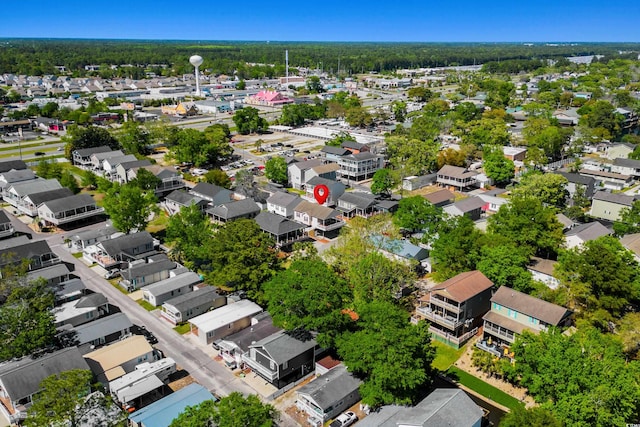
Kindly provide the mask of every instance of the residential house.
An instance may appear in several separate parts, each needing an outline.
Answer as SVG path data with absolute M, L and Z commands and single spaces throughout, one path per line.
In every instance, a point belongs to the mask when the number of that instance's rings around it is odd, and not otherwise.
M 383 406 L 376 411 L 369 414 L 358 423 L 358 427 L 440 427 L 445 426 L 468 427 L 482 427 L 483 423 L 483 410 L 462 390 L 458 388 L 437 388 L 415 406 L 407 406 L 393 405 Z
M 480 199 L 484 202 L 484 206 L 482 208 L 482 212 L 489 213 L 493 213 L 497 212 L 500 208 L 502 206 L 509 203 L 511 201 L 507 198 L 499 197 L 491 194 L 491 192 L 486 192 L 484 193 L 480 193 L 475 196 Z
M 368 145 L 360 143 L 356 141 L 352 140 L 346 140 L 341 143 L 341 148 L 347 149 L 347 150 L 351 151 L 351 154 L 358 154 L 364 152 L 368 152 L 370 151 L 370 147 Z
M 0 161 L 0 173 L 4 173 L 8 172 L 12 170 L 24 170 L 28 169 L 26 163 L 22 160 L 3 160 L 5 161 Z
M 98 206 L 92 196 L 88 194 L 77 194 L 71 196 L 45 202 L 38 206 L 38 215 L 46 224 L 58 226 L 71 223 L 78 221 L 83 220 L 103 214 L 104 208 Z
M 513 354 L 510 349 L 517 335 L 521 334 L 525 330 L 537 334 L 551 326 L 560 327 L 566 327 L 570 325 L 572 312 L 565 308 L 504 286 L 502 286 L 495 293 L 491 299 L 491 310 L 484 316 L 483 335 L 482 340 L 477 342 L 476 346 L 499 357 L 505 356 L 513 359 Z
M 615 111 L 616 114 L 621 116 L 622 118 L 621 128 L 623 132 L 633 132 L 633 129 L 636 129 L 639 121 L 638 114 L 634 110 L 627 108 L 618 107 Z
M 319 235 L 325 235 L 329 233 L 335 232 L 345 225 L 345 222 L 339 218 L 340 213 L 336 210 L 331 208 L 306 201 L 302 201 L 294 210 L 294 220 L 307 226 L 309 231 L 313 231 Z
M 38 178 L 32 170 L 28 169 L 22 170 L 12 170 L 0 173 L 0 190 L 3 189 L 9 185 L 12 184 L 30 181 L 37 180 Z
M 634 177 L 636 180 L 640 175 L 640 160 L 631 159 L 627 158 L 615 158 L 611 167 L 611 172 L 618 173 L 624 175 L 628 175 Z
M 432 288 L 427 295 L 421 297 L 416 313 L 431 323 L 429 330 L 436 339 L 456 348 L 461 346 L 476 333 L 482 322 L 482 317 L 490 308 L 490 300 L 493 287 L 493 283 L 479 271 L 475 270 L 459 274 Z
M 95 169 L 95 164 L 92 158 L 93 155 L 99 153 L 107 153 L 112 152 L 111 148 L 107 146 L 99 146 L 90 148 L 75 150 L 72 153 L 72 160 L 73 164 L 84 169 L 88 170 Z
M 412 191 L 420 189 L 426 187 L 435 183 L 437 176 L 434 172 L 433 174 L 424 175 L 420 176 L 411 176 L 405 177 L 402 181 L 402 189 L 408 191 Z
M 525 147 L 521 147 L 503 146 L 502 148 L 504 156 L 508 159 L 515 162 L 524 162 L 526 156 L 527 150 Z
M 86 247 L 83 251 L 83 258 L 92 263 L 95 262 L 104 268 L 110 268 L 125 262 L 129 262 L 141 259 L 145 259 L 156 254 L 155 248 L 158 244 L 148 232 L 144 231 L 135 233 L 123 235 L 118 237 L 102 241 L 94 245 Z
M 30 194 L 24 197 L 22 201 L 23 210 L 30 212 L 29 216 L 35 217 L 38 216 L 38 212 L 37 208 L 43 203 L 59 199 L 73 196 L 73 192 L 67 187 L 63 187 L 57 189 Z
M 309 422 L 313 425 L 320 426 L 337 416 L 357 403 L 360 399 L 359 387 L 363 382 L 351 373 L 347 371 L 346 366 L 341 364 L 303 386 L 296 391 L 296 407 L 307 414 Z
M 248 352 L 250 345 L 276 333 L 283 330 L 274 325 L 271 316 L 268 312 L 263 312 L 257 314 L 251 318 L 250 326 L 226 337 L 222 340 L 218 340 L 219 353 L 225 363 L 226 366 L 232 369 L 243 367 L 242 355 Z
M 487 204 L 483 199 L 477 196 L 473 196 L 454 203 L 455 204 L 448 205 L 443 208 L 444 212 L 452 216 L 466 216 L 472 220 L 475 221 L 480 219 L 484 210 L 488 209 Z
M 561 126 L 577 126 L 579 119 L 579 115 L 576 108 L 571 108 L 567 109 L 557 110 L 551 116 L 556 119 Z
M 117 182 L 122 184 L 130 182 L 136 178 L 136 173 L 137 169 L 146 167 L 147 166 L 151 166 L 151 162 L 147 159 L 141 159 L 143 160 L 134 159 L 136 160 L 118 163 L 115 167 L 115 172 L 111 177 L 114 182 Z
M 633 253 L 635 258 L 637 262 L 640 262 L 640 233 L 631 233 L 633 234 L 628 234 L 621 238 L 620 242 L 625 248 Z
M 34 395 L 41 391 L 40 384 L 47 377 L 71 370 L 80 369 L 85 371 L 89 367 L 76 347 L 70 347 L 35 358 L 27 357 L 0 365 L 0 410 L 10 423 L 18 423 L 26 418 L 28 410 L 32 403 Z
M 595 222 L 577 225 L 564 233 L 565 237 L 565 246 L 569 249 L 580 246 L 586 242 L 593 240 L 606 235 L 611 235 L 613 232 L 596 220 Z
M 120 274 L 122 278 L 118 284 L 130 292 L 139 288 L 153 284 L 169 278 L 171 275 L 172 270 L 176 269 L 177 265 L 174 261 L 169 260 L 167 256 L 163 254 L 159 254 L 148 258 L 147 263 L 139 263 L 132 265 L 128 268 L 121 271 Z
M 294 215 L 294 210 L 303 200 L 296 194 L 279 191 L 277 191 L 270 196 L 267 200 L 267 212 L 275 214 L 287 218 L 292 218 Z
M 451 204 L 455 202 L 455 194 L 450 191 L 446 189 L 441 189 L 432 193 L 426 194 L 423 197 L 432 204 L 437 207 L 442 207 Z
M 325 145 L 320 151 L 321 154 L 326 162 L 333 163 L 337 163 L 340 157 L 347 155 L 352 154 L 352 152 L 346 148 L 330 146 L 331 145 Z
M 0 249 L 0 277 L 2 277 L 2 268 L 9 265 L 18 265 L 27 259 L 27 264 L 28 271 L 33 271 L 61 263 L 60 259 L 51 249 L 46 240 L 36 240 L 23 243 L 19 243 L 14 246 L 9 246 L 3 245 Z
M 114 157 L 110 157 L 103 160 L 102 163 L 101 170 L 104 177 L 112 181 L 117 181 L 118 177 L 117 168 L 120 164 L 124 163 L 137 162 L 137 158 L 132 154 Z
M 592 217 L 611 221 L 620 221 L 622 210 L 629 208 L 633 205 L 634 197 L 625 194 L 605 192 L 606 191 L 597 191 L 593 196 L 590 214 Z
M 252 317 L 261 312 L 262 308 L 256 304 L 248 300 L 239 300 L 241 301 L 226 305 L 193 318 L 189 320 L 191 327 L 191 333 L 196 336 L 199 341 L 206 345 L 223 338 L 250 326 Z
M 305 173 L 305 185 L 314 178 L 323 178 L 327 180 L 335 181 L 337 177 L 337 171 L 339 170 L 339 166 L 334 163 L 326 163 L 313 167 Z
M 552 289 L 556 289 L 560 283 L 558 279 L 554 276 L 555 266 L 558 261 L 536 257 L 532 257 L 530 263 L 526 268 L 532 275 L 533 279 L 543 283 Z
M 15 231 L 12 223 L 6 212 L 4 210 L 0 210 L 0 239 L 4 239 L 13 235 Z
M 611 160 L 618 158 L 625 159 L 635 150 L 636 145 L 628 143 L 615 143 L 607 147 L 605 157 Z
M 24 200 L 30 195 L 37 193 L 49 192 L 53 190 L 61 189 L 62 187 L 57 179 L 38 179 L 30 181 L 11 184 L 4 188 L 2 194 L 5 201 L 21 212 L 33 217 L 37 216 L 37 205 L 35 205 L 29 200 Z
M 229 190 L 222 187 L 216 185 L 203 182 L 200 182 L 189 191 L 191 194 L 201 198 L 202 199 L 209 201 L 211 205 L 216 206 L 233 200 L 233 193 Z
M 288 177 L 292 187 L 299 190 L 304 188 L 304 186 L 309 179 L 313 176 L 318 174 L 311 172 L 312 168 L 317 167 L 323 165 L 322 160 L 320 159 L 313 159 L 300 162 L 294 162 L 288 165 Z M 306 175 L 309 174 L 309 177 Z
M 358 182 L 372 178 L 375 173 L 376 172 L 384 167 L 384 159 L 382 156 L 378 156 L 367 151 L 364 151 L 359 153 L 342 156 L 338 161 L 339 171 L 338 169 L 337 175 L 339 178 L 348 182 Z
M 226 297 L 218 294 L 218 288 L 211 286 L 205 286 L 168 300 L 162 304 L 161 316 L 174 324 L 183 323 L 210 310 L 219 308 L 226 305 L 227 301 Z
M 282 247 L 289 246 L 296 242 L 300 241 L 306 238 L 307 234 L 305 231 L 306 226 L 274 213 L 268 212 L 260 212 L 255 218 L 256 223 L 258 224 L 262 231 L 270 235 L 276 243 L 276 247 Z
M 592 177 L 579 174 L 575 173 L 563 172 L 559 171 L 554 173 L 558 174 L 566 178 L 568 182 L 566 188 L 569 194 L 570 199 L 574 198 L 579 188 L 582 188 L 584 196 L 585 197 L 590 200 L 593 196 L 595 189 L 596 180 Z
M 268 382 L 278 388 L 282 388 L 312 372 L 315 365 L 315 354 L 317 343 L 311 336 L 304 336 L 294 337 L 291 333 L 279 332 L 249 345 L 249 351 L 242 356 L 243 363 Z
M 193 205 L 197 205 L 200 211 L 204 212 L 209 203 L 209 201 L 180 189 L 179 189 L 172 192 L 166 196 L 163 202 L 163 206 L 169 215 L 173 215 L 179 212 L 184 207 Z
M 64 303 L 53 309 L 52 312 L 55 318 L 55 326 L 58 327 L 65 325 L 77 326 L 92 321 L 109 313 L 109 304 L 107 299 L 102 293 L 92 293 L 70 302 Z
M 66 281 L 59 283 L 53 287 L 55 298 L 54 304 L 58 306 L 67 302 L 71 301 L 76 300 L 89 293 L 87 289 L 81 279 L 73 278 Z
M 558 221 L 563 227 L 563 232 L 564 232 L 570 229 L 576 225 L 575 221 L 569 218 L 563 214 L 562 213 L 558 213 L 557 215 L 556 213 L 556 218 Z
M 167 105 L 161 106 L 161 112 L 162 114 L 180 117 L 194 116 L 198 114 L 198 108 L 194 102 L 180 102 L 175 105 Z
M 107 225 L 98 229 L 92 229 L 79 232 L 68 236 L 70 241 L 69 244 L 74 248 L 80 251 L 87 247 L 111 238 L 118 232 L 112 225 Z
M 377 213 L 378 200 L 371 194 L 359 192 L 346 192 L 338 199 L 337 208 L 345 218 L 352 218 L 355 216 L 359 216 L 365 218 Z
M 605 189 L 614 190 L 620 190 L 631 185 L 633 181 L 633 176 L 621 174 L 614 172 L 610 172 L 601 170 L 585 169 L 580 169 L 579 173 L 584 176 L 592 177 L 596 180 L 596 184 L 602 185 Z
M 132 413 L 129 417 L 129 422 L 132 427 L 168 427 L 170 423 L 189 407 L 193 407 L 209 400 L 216 400 L 214 396 L 204 387 L 196 383 L 192 383 L 177 391 L 151 404 Z
M 114 158 L 123 157 L 124 153 L 120 150 L 113 150 L 111 151 L 103 151 L 93 152 L 90 156 L 90 167 L 92 171 L 97 173 L 101 173 L 103 169 L 103 161 L 110 158 Z
M 476 177 L 478 172 L 469 170 L 464 168 L 450 165 L 444 165 L 437 173 L 437 177 L 436 182 L 441 186 L 447 187 L 453 190 L 462 191 L 468 190 L 472 187 L 477 185 Z
M 44 268 L 33 271 L 27 272 L 27 278 L 30 282 L 34 280 L 41 279 L 45 280 L 48 286 L 54 287 L 61 283 L 69 280 L 71 273 L 67 264 L 63 263 L 52 265 Z
M 157 165 L 150 165 L 143 168 L 150 172 L 160 181 L 154 190 L 156 195 L 160 198 L 173 191 L 185 188 L 185 183 L 180 174 L 176 171 L 170 168 Z M 133 168 L 128 171 L 127 180 L 130 181 L 136 178 L 140 167 L 136 168 Z
M 251 198 L 247 198 L 242 200 L 227 202 L 210 208 L 205 211 L 208 216 L 210 216 L 214 223 L 221 224 L 240 219 L 250 219 L 254 218 L 259 214 L 261 210 L 257 203 Z
M 391 239 L 385 236 L 379 235 L 372 235 L 369 238 L 384 255 L 390 258 L 400 262 L 419 265 L 424 269 L 428 269 L 428 264 L 429 250 L 413 244 L 409 240 L 403 239 Z
M 106 386 L 111 381 L 133 371 L 136 365 L 145 362 L 158 360 L 158 355 L 143 335 L 134 335 L 127 338 L 86 354 L 83 356 L 99 382 Z
M 335 206 L 339 198 L 345 193 L 346 187 L 343 183 L 332 179 L 322 178 L 324 177 L 316 176 L 307 181 L 305 186 L 306 194 L 306 198 L 311 201 L 317 201 L 315 197 L 315 190 L 316 186 L 323 185 L 328 188 L 328 194 L 324 203 L 321 203 L 326 206 Z
M 129 318 L 123 313 L 119 312 L 93 321 L 76 326 L 72 330 L 75 332 L 76 340 L 78 347 L 83 354 L 87 353 L 98 347 L 123 339 L 129 335 L 133 325 Z
M 143 293 L 143 299 L 153 306 L 156 307 L 161 305 L 165 302 L 180 295 L 192 292 L 195 285 L 203 281 L 197 273 L 189 271 L 185 273 L 165 279 L 149 285 L 142 287 Z

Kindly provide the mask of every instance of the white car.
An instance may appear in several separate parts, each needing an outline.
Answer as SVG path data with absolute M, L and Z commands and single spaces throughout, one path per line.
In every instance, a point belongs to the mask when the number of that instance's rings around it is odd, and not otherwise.
M 198 168 L 192 170 L 192 175 L 197 176 L 201 176 L 207 173 L 208 171 L 209 170 Z
M 351 411 L 347 411 L 338 416 L 330 425 L 330 427 L 346 427 L 351 425 L 355 423 L 358 419 L 355 413 Z

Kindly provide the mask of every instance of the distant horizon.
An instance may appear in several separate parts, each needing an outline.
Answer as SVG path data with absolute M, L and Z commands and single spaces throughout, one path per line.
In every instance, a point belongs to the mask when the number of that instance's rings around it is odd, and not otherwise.
M 61 0 L 53 10 L 49 1 L 32 0 L 26 8 L 21 2 L 7 2 L 2 9 L 6 18 L 0 27 L 0 38 L 119 40 L 213 41 L 217 40 L 286 42 L 290 41 L 330 43 L 626 43 L 640 43 L 640 26 L 634 24 L 633 17 L 640 16 L 640 3 L 604 2 L 593 0 L 568 0 L 539 5 L 530 3 L 484 4 L 469 0 L 459 0 L 453 3 L 410 0 L 388 4 L 325 0 L 321 4 L 281 7 L 270 2 L 245 0 L 241 6 L 188 3 L 177 4 L 166 0 L 143 0 L 121 7 L 90 7 L 78 0 Z

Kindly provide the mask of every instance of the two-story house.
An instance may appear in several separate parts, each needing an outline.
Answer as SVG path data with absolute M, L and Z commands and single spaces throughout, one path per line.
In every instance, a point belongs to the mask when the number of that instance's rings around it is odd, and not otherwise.
M 323 205 L 331 207 L 336 205 L 340 197 L 345 193 L 346 187 L 344 183 L 331 179 L 329 179 L 316 176 L 307 181 L 305 186 L 306 192 L 305 199 L 312 201 L 317 201 L 315 197 L 315 193 L 316 186 L 324 185 L 328 190 L 328 195 Z
M 490 302 L 493 284 L 488 278 L 478 270 L 475 270 L 459 274 L 432 288 L 427 295 L 422 297 L 416 310 L 417 315 L 427 320 L 431 323 L 429 330 L 434 338 L 456 348 L 461 346 L 474 335 L 482 324 L 482 317 L 490 308 Z
M 233 200 L 233 193 L 229 190 L 222 187 L 216 185 L 203 182 L 200 182 L 189 191 L 192 194 L 203 199 L 208 201 L 212 206 L 216 206 Z
M 201 278 L 197 273 L 189 271 L 157 282 L 143 287 L 143 299 L 153 306 L 156 307 L 173 298 L 193 291 L 195 285 L 201 282 Z
M 637 179 L 640 175 L 640 160 L 631 159 L 627 158 L 617 158 L 613 160 L 613 164 L 611 167 L 612 172 L 631 176 Z
M 254 218 L 259 214 L 261 210 L 257 203 L 251 198 L 245 198 L 247 199 L 227 202 L 210 208 L 205 211 L 208 216 L 217 224 L 224 224 L 228 222 L 240 219 L 250 219 Z
M 306 201 L 302 201 L 294 210 L 294 220 L 308 227 L 308 231 L 312 231 L 319 235 L 324 235 L 335 232 L 345 225 L 345 222 L 339 218 L 340 214 L 337 210 L 331 208 Z
M 91 156 L 96 153 L 104 153 L 112 151 L 110 147 L 106 146 L 101 146 L 97 147 L 94 147 L 83 149 L 74 150 L 72 153 L 72 161 L 74 165 L 79 167 L 83 169 L 89 170 L 93 169 L 93 164 Z
M 169 215 L 173 215 L 179 212 L 183 207 L 187 207 L 193 205 L 197 205 L 199 210 L 202 212 L 207 208 L 209 201 L 188 192 L 182 189 L 178 189 L 173 191 L 166 196 L 163 205 L 166 211 Z
M 4 240 L 3 245 L 0 249 L 0 279 L 2 276 L 2 268 L 9 265 L 18 265 L 26 259 L 28 263 L 27 267 L 29 271 L 39 270 L 47 267 L 59 264 L 62 260 L 53 252 L 46 240 L 27 241 L 23 241 L 20 237 L 10 239 Z
M 305 232 L 306 226 L 279 215 L 269 212 L 260 212 L 255 218 L 256 223 L 258 224 L 262 231 L 270 235 L 276 243 L 276 246 L 281 248 L 302 240 L 307 237 L 307 233 Z
M 92 196 L 88 194 L 77 194 L 71 196 L 45 202 L 38 206 L 38 215 L 45 223 L 57 226 L 91 218 L 103 214 L 104 208 L 98 206 Z
M 339 178 L 348 182 L 358 182 L 372 178 L 375 173 L 376 172 L 384 167 L 384 158 L 367 151 L 354 154 L 352 154 L 339 158 L 338 163 L 339 168 L 338 173 Z
M 320 166 L 324 163 L 319 159 L 313 159 L 300 162 L 294 162 L 288 165 L 288 173 L 289 181 L 292 187 L 299 190 L 304 188 L 304 186 L 308 179 L 306 175 L 310 172 L 312 168 Z
M 9 237 L 13 235 L 15 230 L 11 221 L 7 214 L 4 210 L 0 210 L 0 239 Z
M 469 189 L 477 185 L 476 177 L 478 176 L 478 172 L 469 170 L 464 168 L 450 165 L 444 165 L 437 173 L 436 182 L 441 186 L 454 189 L 461 192 Z
M 134 261 L 139 259 L 143 259 L 156 254 L 155 248 L 157 243 L 147 231 L 134 233 L 120 236 L 115 238 L 109 239 L 87 247 L 83 251 L 83 258 L 92 263 L 95 262 L 104 268 L 111 268 L 121 263 Z
M 634 196 L 630 196 L 625 194 L 605 192 L 606 191 L 597 191 L 593 196 L 590 214 L 593 217 L 610 221 L 620 221 L 622 210 L 625 209 L 631 208 L 635 200 Z
M 294 214 L 294 209 L 302 202 L 302 198 L 295 194 L 279 191 L 272 194 L 267 200 L 267 211 L 274 214 L 287 218 L 293 218 Z
M 565 308 L 531 296 L 502 285 L 495 293 L 491 299 L 491 310 L 484 315 L 483 336 L 476 346 L 497 356 L 514 357 L 509 348 L 514 342 L 517 335 L 526 330 L 536 334 L 552 326 L 561 328 L 570 326 L 572 312 Z
M 122 278 L 118 284 L 130 292 L 141 287 L 149 285 L 166 279 L 170 277 L 171 273 L 177 266 L 175 262 L 168 259 L 167 255 L 159 254 L 148 258 L 147 263 L 139 263 L 121 271 L 120 274 Z

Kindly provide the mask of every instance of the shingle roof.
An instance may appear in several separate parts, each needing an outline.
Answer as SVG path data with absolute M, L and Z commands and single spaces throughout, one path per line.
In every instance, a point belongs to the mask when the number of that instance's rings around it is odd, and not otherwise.
M 42 240 L 40 241 L 34 241 L 16 246 L 3 249 L 0 250 L 0 265 L 5 265 L 8 263 L 19 261 L 23 259 L 28 259 L 53 252 L 46 241 Z
M 615 158 L 612 163 L 616 166 L 628 167 L 636 169 L 640 169 L 640 160 L 631 159 L 627 158 Z
M 469 271 L 470 272 L 461 273 L 436 286 L 437 290 L 436 292 L 441 294 L 458 302 L 463 302 L 484 291 L 492 287 L 493 283 L 481 272 L 477 270 Z
M 268 212 L 261 212 L 256 216 L 255 220 L 262 230 L 272 234 L 278 236 L 297 230 L 304 229 L 306 226 L 290 220 L 279 215 Z
M 271 316 L 267 311 L 254 316 L 258 323 L 252 323 L 251 327 L 246 328 L 234 334 L 228 336 L 224 338 L 224 341 L 232 342 L 244 352 L 249 351 L 249 346 L 282 330 L 281 328 L 274 326 Z
M 620 204 L 627 206 L 632 206 L 634 200 L 634 196 L 630 196 L 620 193 L 611 193 L 604 191 L 597 191 L 593 197 L 594 200 L 598 200 L 605 201 L 613 203 Z
M 612 232 L 599 222 L 596 221 L 591 223 L 583 224 L 578 225 L 569 230 L 565 234 L 565 236 L 578 236 L 581 240 L 586 241 L 594 240 L 598 238 L 606 235 L 610 235 Z
M 201 182 L 191 189 L 191 193 L 198 195 L 202 195 L 203 197 L 211 200 L 220 198 L 227 199 L 223 201 L 230 201 L 231 199 L 232 192 L 222 187 L 212 184 Z
M 141 264 L 137 264 L 121 272 L 122 277 L 126 279 L 130 280 L 134 278 L 141 277 L 164 271 L 172 270 L 172 269 L 176 268 L 176 263 L 168 259 L 165 260 L 157 261 Z
M 28 198 L 33 204 L 37 206 L 42 203 L 71 196 L 73 196 L 73 193 L 68 187 L 61 188 L 49 191 L 45 191 L 37 193 L 29 194 Z
M 194 285 L 202 281 L 197 273 L 189 271 L 189 272 L 165 279 L 155 283 L 142 287 L 143 291 L 157 297 L 158 296 L 176 290 L 185 286 Z
M 21 160 L 8 160 L 6 161 L 0 161 L 0 173 L 9 172 L 7 171 L 14 170 L 22 170 L 27 169 L 27 166 L 25 162 Z
M 181 205 L 197 204 L 205 200 L 200 197 L 189 193 L 183 190 L 175 190 L 165 197 L 165 200 L 169 200 Z
M 324 220 L 337 217 L 339 213 L 334 209 L 306 201 L 302 201 L 295 209 L 296 212 L 304 212 L 308 214 L 312 217 Z
M 365 193 L 345 192 L 341 197 L 340 195 L 339 201 L 342 201 L 346 203 L 353 204 L 362 209 L 365 209 L 378 203 L 376 202 L 375 196 Z
M 127 171 L 134 168 L 138 168 L 151 165 L 151 162 L 147 159 L 144 159 L 140 160 L 134 160 L 120 163 L 119 167 L 121 167 L 126 171 Z
M 62 188 L 60 184 L 57 179 L 38 179 L 25 182 L 16 183 L 9 186 L 18 196 L 23 197 L 31 194 L 43 192 L 50 191 Z
M 144 244 L 153 242 L 153 237 L 145 231 L 125 235 L 112 239 L 106 240 L 100 243 L 106 252 L 110 255 L 114 255 Z
M 267 204 L 268 203 L 278 206 L 294 208 L 302 201 L 302 198 L 295 194 L 279 191 L 277 191 L 270 196 L 267 200 Z
M 453 202 L 455 199 L 455 195 L 450 191 L 446 189 L 443 189 L 427 194 L 423 196 L 426 200 L 435 205 L 440 204 L 446 201 Z
M 626 235 L 619 240 L 623 246 L 637 255 L 640 255 L 640 233 L 635 233 Z
M 491 301 L 516 311 L 536 318 L 550 325 L 559 325 L 564 318 L 571 314 L 570 310 L 560 306 L 531 296 L 505 286 L 501 286 L 496 292 L 491 299 Z
M 329 154 L 332 154 L 340 156 L 351 154 L 351 151 L 345 148 L 326 145 L 319 151 Z
M 106 146 L 101 146 L 97 147 L 94 147 L 83 149 L 76 150 L 72 153 L 80 157 L 88 157 L 95 153 L 99 153 L 110 152 L 113 150 L 110 147 Z
M 249 215 L 260 212 L 260 208 L 253 199 L 249 198 L 237 201 L 233 201 L 216 206 L 206 210 L 207 213 L 229 220 Z
M 342 365 L 334 368 L 333 369 L 298 389 L 297 393 L 308 395 L 321 409 L 326 410 L 333 405 L 339 400 L 356 391 L 363 382 L 355 377 L 347 371 L 346 366 Z
M 94 293 L 84 296 L 80 299 L 78 301 L 75 305 L 75 307 L 80 308 L 87 308 L 98 307 L 107 304 L 108 302 L 107 298 L 103 294 L 99 293 Z
M 61 212 L 66 210 L 75 209 L 88 206 L 95 205 L 95 201 L 91 195 L 85 193 L 73 195 L 68 197 L 60 198 L 43 202 L 43 205 L 50 209 L 53 212 Z
M 469 177 L 478 175 L 478 173 L 474 171 L 470 171 L 464 168 L 450 165 L 444 165 L 437 173 L 438 176 L 442 175 L 443 176 L 452 177 L 462 179 Z
M 530 263 L 527 267 L 527 269 L 542 273 L 553 277 L 554 271 L 554 267 L 557 263 L 557 261 L 536 257 L 532 257 Z
M 32 170 L 28 169 L 22 170 L 12 170 L 1 173 L 4 181 L 8 183 L 16 182 L 25 181 L 33 179 L 36 179 L 36 175 Z
M 16 401 L 32 394 L 39 390 L 41 381 L 51 375 L 74 369 L 79 369 L 88 370 L 89 367 L 76 347 L 70 347 L 44 356 L 36 359 L 26 358 L 0 366 L 0 378 L 5 389 L 11 399 Z
M 476 196 L 471 197 L 467 198 L 454 203 L 453 207 L 454 206 L 462 212 L 464 213 L 472 211 L 478 209 L 480 209 L 486 204 L 484 200 Z
M 553 172 L 564 177 L 571 183 L 575 183 L 587 186 L 594 185 L 596 180 L 590 176 L 586 176 L 575 173 L 563 172 L 559 171 L 557 172 Z
M 10 218 L 8 217 L 6 212 L 2 209 L 0 209 L 0 224 L 4 224 L 10 222 Z
M 181 312 L 185 312 L 187 310 L 198 306 L 204 302 L 213 301 L 220 297 L 217 287 L 209 286 L 178 296 L 167 301 L 162 305 L 171 305 Z
M 79 345 L 94 341 L 99 338 L 104 337 L 113 333 L 127 329 L 132 327 L 132 321 L 123 313 L 115 313 L 115 314 L 108 316 L 74 327 L 77 334 L 76 337 Z
M 292 337 L 284 332 L 279 332 L 257 342 L 249 347 L 262 347 L 278 365 L 290 360 L 294 357 L 310 349 L 314 348 L 317 344 L 315 339 L 309 340 L 304 342 Z
M 313 167 L 312 170 L 319 175 L 337 171 L 341 168 L 335 163 L 326 163 L 328 164 L 324 164 Z

